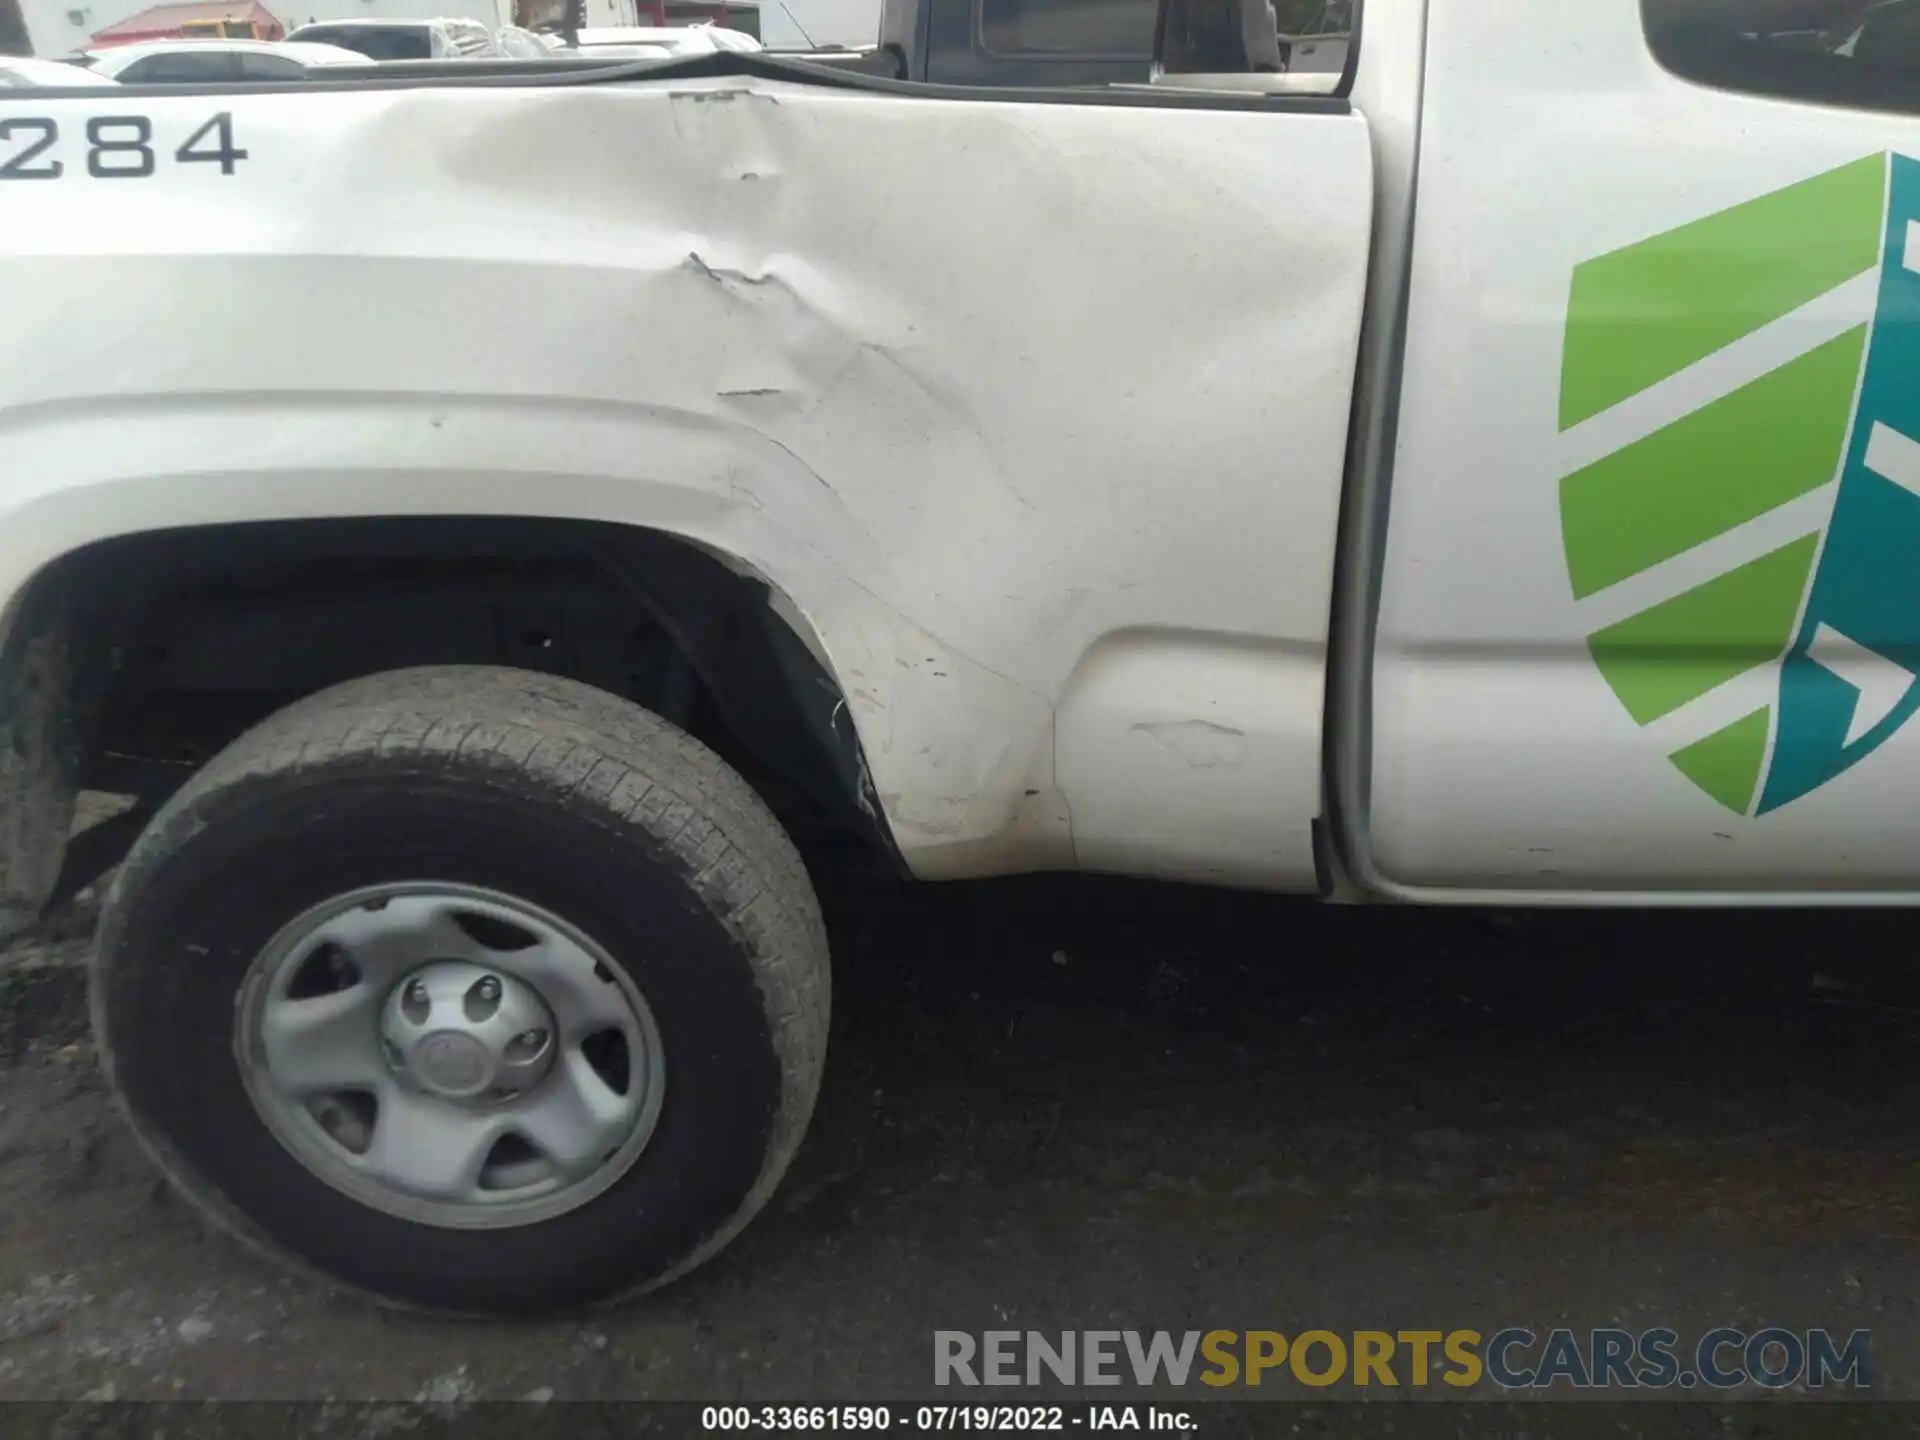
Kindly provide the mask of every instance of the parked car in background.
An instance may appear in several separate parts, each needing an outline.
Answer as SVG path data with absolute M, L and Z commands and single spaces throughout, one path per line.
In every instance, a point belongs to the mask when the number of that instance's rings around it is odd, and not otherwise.
M 343 48 L 325 44 L 222 39 L 218 40 L 171 40 L 120 46 L 92 54 L 88 73 L 128 85 L 269 82 L 305 79 L 310 70 L 332 66 L 365 64 L 365 56 Z
M 478 57 L 501 57 L 506 54 L 497 43 L 493 32 L 477 21 L 454 16 L 425 20 L 379 20 L 323 21 L 299 27 L 288 36 L 289 41 L 314 42 L 343 47 L 373 60 L 421 60 Z
M 0 56 L 0 89 L 24 89 L 111 85 L 119 82 L 78 65 L 26 57 Z

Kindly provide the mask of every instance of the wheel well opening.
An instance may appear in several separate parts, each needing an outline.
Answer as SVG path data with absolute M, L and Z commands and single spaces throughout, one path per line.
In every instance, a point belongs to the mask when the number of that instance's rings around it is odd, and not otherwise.
M 246 729 L 292 701 L 347 679 L 423 664 L 507 665 L 566 676 L 634 701 L 697 736 L 745 775 L 812 859 L 900 870 L 835 680 L 774 607 L 769 587 L 680 538 L 618 525 L 549 519 L 409 518 L 243 524 L 152 533 L 100 542 L 62 558 L 34 579 L 24 611 L 59 614 L 96 684 L 70 702 L 66 730 L 76 737 L 79 788 L 140 796 L 149 809 Z M 57 890 L 68 893 L 83 879 L 64 873 Z M 0 673 L 20 647 L 10 638 Z

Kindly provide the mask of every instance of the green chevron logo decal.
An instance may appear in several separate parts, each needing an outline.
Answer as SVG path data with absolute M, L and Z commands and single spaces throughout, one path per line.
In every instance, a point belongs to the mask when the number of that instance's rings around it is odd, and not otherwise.
M 1559 424 L 1566 440 L 1586 443 L 1578 466 L 1560 478 L 1560 514 L 1568 573 L 1594 663 L 1628 714 L 1700 791 L 1739 815 L 1764 815 L 1814 792 L 1875 751 L 1920 708 L 1920 173 L 1920 161 L 1877 154 L 1579 265 L 1573 275 L 1563 356 Z

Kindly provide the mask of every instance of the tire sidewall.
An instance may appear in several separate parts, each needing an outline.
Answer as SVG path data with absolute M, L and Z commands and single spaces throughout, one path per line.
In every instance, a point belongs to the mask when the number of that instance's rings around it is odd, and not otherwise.
M 143 1134 L 159 1137 L 176 1177 L 241 1217 L 270 1244 L 336 1280 L 401 1303 L 454 1311 L 573 1308 L 615 1297 L 672 1270 L 736 1215 L 761 1176 L 781 1102 L 782 1070 L 747 939 L 704 901 L 689 858 L 668 841 L 577 796 L 560 797 L 515 772 L 467 775 L 409 758 L 253 777 L 200 796 L 163 820 L 168 843 L 142 846 L 114 889 L 96 968 L 96 1014 L 121 1098 Z M 308 908 L 364 886 L 397 882 L 473 885 L 518 897 L 561 917 L 596 942 L 644 994 L 662 1035 L 666 1094 L 652 1136 L 629 1170 L 601 1194 L 574 1210 L 528 1226 L 462 1231 L 425 1225 L 369 1209 L 312 1174 L 268 1130 L 247 1094 L 234 1048 L 236 1003 L 253 960 L 282 926 Z

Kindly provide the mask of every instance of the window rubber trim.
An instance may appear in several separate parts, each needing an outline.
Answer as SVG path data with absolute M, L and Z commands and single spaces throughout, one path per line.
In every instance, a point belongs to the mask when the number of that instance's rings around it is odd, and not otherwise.
M 1029 87 L 977 86 L 900 80 L 753 52 L 718 52 L 713 54 L 604 66 L 567 60 L 556 66 L 547 61 L 461 61 L 393 62 L 424 67 L 405 74 L 385 74 L 284 82 L 124 86 L 109 99 L 100 87 L 50 87 L 9 92 L 6 100 L 86 99 L 104 103 L 144 96 L 294 94 L 427 88 L 533 88 L 743 77 L 907 98 L 982 103 L 1013 103 L 1347 115 L 1352 107 L 1347 96 L 1185 91 L 1171 88 L 1162 92 L 1102 87 Z M 315 67 L 315 77 L 325 69 L 357 70 L 361 67 Z

